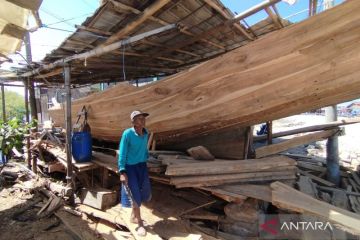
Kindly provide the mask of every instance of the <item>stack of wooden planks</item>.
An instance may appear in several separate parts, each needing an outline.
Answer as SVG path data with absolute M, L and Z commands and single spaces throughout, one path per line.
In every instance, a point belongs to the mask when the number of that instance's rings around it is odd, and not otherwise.
M 174 164 L 168 166 L 165 174 L 170 176 L 170 183 L 179 188 L 182 187 L 195 187 L 214 186 L 229 183 L 240 183 L 258 182 L 295 179 L 296 167 L 296 163 L 293 159 L 283 156 L 275 156 L 261 159 L 237 160 L 219 160 L 200 162 L 188 162 L 188 160 L 184 160 L 180 163 Z

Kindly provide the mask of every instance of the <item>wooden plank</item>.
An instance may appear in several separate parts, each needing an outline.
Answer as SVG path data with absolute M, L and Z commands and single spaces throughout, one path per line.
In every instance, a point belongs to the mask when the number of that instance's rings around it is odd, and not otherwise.
M 354 190 L 356 192 L 360 192 L 360 188 L 355 182 L 355 181 L 350 178 L 348 179 L 350 183 L 350 184 Z
M 205 182 L 200 181 L 194 182 L 192 181 L 180 183 L 171 183 L 173 184 L 177 184 L 175 185 L 177 188 L 194 187 L 215 186 L 227 184 L 232 183 L 243 183 L 264 182 L 274 181 L 289 180 L 294 179 L 296 178 L 295 174 L 281 174 L 277 176 L 276 174 L 274 175 L 258 177 L 254 178 L 255 177 L 247 178 L 238 178 L 218 179 L 214 179 L 210 181 L 209 180 L 203 181 Z
M 337 207 L 339 207 L 346 210 L 350 210 L 348 202 L 349 201 L 348 197 L 344 191 L 334 191 L 332 196 L 331 203 L 333 205 Z
M 280 29 L 284 27 L 277 15 L 273 12 L 273 10 L 268 7 L 267 7 L 264 9 L 269 16 L 272 20 L 275 25 L 276 25 L 278 29 Z
M 80 204 L 76 208 L 76 210 L 80 212 L 85 213 L 90 216 L 96 217 L 101 219 L 105 220 L 114 224 L 124 225 L 125 224 L 123 220 L 115 215 L 109 214 L 111 213 L 101 211 L 92 207 Z
M 300 176 L 298 182 L 297 180 L 297 184 L 298 186 L 300 191 L 313 197 L 314 198 L 319 199 L 318 192 L 317 187 L 316 189 L 316 184 L 315 184 L 311 181 L 310 177 L 306 176 Z
M 98 239 L 96 235 L 89 227 L 87 222 L 82 220 L 78 217 L 66 212 L 67 211 L 60 210 L 54 213 L 70 231 L 76 235 L 79 239 L 84 240 L 96 240 Z
M 310 213 L 328 220 L 343 226 L 351 233 L 360 234 L 360 229 L 357 227 L 360 226 L 360 217 L 356 214 L 315 199 L 310 196 L 279 182 L 271 183 L 272 195 L 272 203 L 278 207 L 283 208 L 302 213 Z
M 111 171 L 115 173 L 119 173 L 118 172 L 117 160 L 116 157 L 106 154 L 99 152 L 97 152 L 93 151 L 92 158 L 92 162 Z
M 130 23 L 106 40 L 105 45 L 108 45 L 114 42 L 127 36 L 135 29 L 143 23 L 169 2 L 171 1 L 169 0 L 158 0 L 152 4 L 141 13 L 135 20 Z
M 221 189 L 221 186 L 217 187 L 201 187 L 201 189 L 211 192 L 214 195 L 228 202 L 233 202 L 240 203 L 244 202 L 247 198 L 247 197 L 242 195 Z
M 271 202 L 271 190 L 269 185 L 265 184 L 265 185 L 245 184 L 237 184 L 233 185 L 225 185 L 217 187 L 215 188 L 219 188 L 221 189 L 235 194 L 239 194 L 244 196 L 253 198 L 265 201 L 267 202 Z
M 323 140 L 331 136 L 335 135 L 338 131 L 339 130 L 328 130 L 320 132 L 305 135 L 299 137 L 295 137 L 289 140 L 279 143 L 266 146 L 255 149 L 256 158 L 259 158 L 267 156 L 278 153 L 297 146 L 312 142 Z
M 351 191 L 349 191 L 345 190 L 332 187 L 317 186 L 318 189 L 326 191 L 333 192 L 339 191 L 344 192 L 349 195 L 360 196 L 360 193 L 355 192 Z
M 93 225 L 89 225 L 90 228 L 92 229 L 97 233 L 101 235 L 104 239 L 109 240 L 123 240 L 130 239 L 128 240 L 134 239 L 130 233 L 130 232 L 121 231 L 117 229 L 113 226 L 109 226 L 109 224 L 104 220 L 100 220 L 100 221 Z
M 360 179 L 357 173 L 353 171 L 351 171 L 351 175 L 352 177 L 358 185 L 359 188 L 360 186 Z
M 172 184 L 177 185 L 186 183 L 190 184 L 192 183 L 197 184 L 201 182 L 208 183 L 215 181 L 222 180 L 227 180 L 234 179 L 232 180 L 248 179 L 253 178 L 254 180 L 256 179 L 260 179 L 264 177 L 275 176 L 280 176 L 293 174 L 295 177 L 295 168 L 297 167 L 292 166 L 291 167 L 287 167 L 282 169 L 277 169 L 273 171 L 263 172 L 248 172 L 244 173 L 222 174 L 207 175 L 187 176 L 177 176 L 171 177 L 170 182 Z
M 93 33 L 98 34 L 104 36 L 110 36 L 114 33 L 106 31 L 105 31 L 98 29 L 92 27 L 79 25 L 75 25 L 76 28 L 79 29 Z
M 47 148 L 46 151 L 47 151 L 56 157 L 59 162 L 64 165 L 65 168 L 67 168 L 66 155 L 66 154 L 63 150 L 58 147 L 54 147 L 56 148 Z M 95 164 L 91 162 L 77 163 L 72 157 L 72 164 L 75 169 L 79 172 L 82 172 L 98 168 L 99 167 Z
M 298 169 L 298 171 L 299 173 L 308 177 L 317 182 L 330 187 L 334 187 L 335 185 L 335 184 L 326 180 L 311 174 L 302 170 Z
M 284 156 L 274 156 L 272 157 L 264 158 L 264 159 L 234 160 L 223 160 L 207 162 L 199 163 L 169 165 L 166 171 L 166 175 L 176 176 L 189 175 L 201 175 L 220 174 L 241 173 L 259 171 L 272 171 L 277 168 L 282 167 L 295 166 L 296 164 L 295 160 Z

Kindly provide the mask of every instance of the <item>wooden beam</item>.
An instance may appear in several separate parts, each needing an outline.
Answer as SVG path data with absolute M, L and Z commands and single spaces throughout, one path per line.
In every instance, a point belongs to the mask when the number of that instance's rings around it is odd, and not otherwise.
M 48 73 L 43 74 L 35 76 L 34 79 L 41 79 L 54 76 L 59 75 L 63 73 L 63 69 L 62 68 L 58 68 L 56 69 L 55 69 L 51 71 Z
M 275 14 L 271 8 L 267 7 L 265 9 L 266 12 L 272 20 L 275 25 L 276 25 L 278 29 L 280 29 L 284 27 L 281 21 L 281 19 L 279 19 L 279 17 Z
M 132 22 L 113 35 L 108 39 L 107 40 L 104 45 L 108 45 L 116 41 L 124 38 L 128 36 L 135 29 L 143 23 L 164 6 L 172 0 L 158 0 L 155 2 L 147 8 Z
M 91 27 L 79 25 L 75 25 L 76 28 L 82 30 L 93 33 L 101 35 L 108 37 L 112 35 L 114 33 L 107 31 L 105 31 Z
M 113 4 L 114 8 L 114 10 L 118 11 L 123 12 L 123 8 L 124 9 L 138 15 L 142 13 L 141 11 L 137 9 L 119 2 L 113 1 L 115 0 L 110 0 L 111 4 Z M 162 25 L 168 25 L 169 23 L 157 17 L 151 16 L 150 15 L 149 20 L 151 20 Z M 225 49 L 224 47 L 211 41 L 206 39 L 207 38 L 204 38 L 200 40 L 200 41 L 204 42 L 212 46 L 214 46 L 220 49 Z M 186 35 L 190 36 L 194 36 L 194 34 L 185 29 L 189 28 L 187 27 L 183 26 L 185 27 L 179 29 L 180 32 Z M 175 51 L 179 51 L 179 48 L 178 50 Z
M 278 207 L 283 208 L 301 213 L 308 213 L 313 214 L 322 218 L 341 225 L 345 227 L 347 231 L 352 232 L 350 233 L 360 234 L 360 230 L 358 226 L 360 226 L 360 219 L 358 214 L 350 212 L 322 201 L 318 200 L 287 185 L 279 182 L 271 183 L 272 193 L 272 203 Z
M 328 130 L 320 132 L 309 134 L 302 136 L 293 138 L 280 143 L 269 145 L 262 147 L 256 149 L 255 152 L 256 158 L 259 158 L 267 156 L 278 153 L 297 146 L 312 142 L 323 140 L 331 136 L 332 136 L 338 132 L 338 128 L 334 130 Z
M 127 12 L 131 12 L 137 15 L 143 14 L 142 13 L 141 11 L 137 9 L 120 2 L 112 0 L 109 0 L 109 1 L 112 5 L 115 11 L 122 12 L 123 14 L 124 10 Z M 168 25 L 169 23 L 165 21 L 153 16 L 149 16 L 148 19 L 158 23 L 162 25 Z
M 219 13 L 226 19 L 231 19 L 232 17 L 229 13 L 229 12 L 224 9 L 221 8 L 215 1 L 211 0 L 203 0 L 204 2 Z M 247 38 L 251 40 L 254 40 L 254 37 L 249 34 L 239 23 L 234 23 L 233 26 L 239 31 Z
M 162 44 L 149 41 L 145 39 L 141 41 L 145 44 L 147 44 L 153 46 L 155 46 L 163 48 L 169 48 L 166 45 Z M 196 57 L 200 57 L 200 55 L 187 51 L 178 49 L 177 51 L 176 49 L 177 52 L 186 54 Z
M 81 41 L 77 40 L 71 40 L 69 39 L 65 41 L 65 45 L 66 43 L 73 44 L 87 47 L 92 49 L 96 47 L 95 46 L 91 44 Z

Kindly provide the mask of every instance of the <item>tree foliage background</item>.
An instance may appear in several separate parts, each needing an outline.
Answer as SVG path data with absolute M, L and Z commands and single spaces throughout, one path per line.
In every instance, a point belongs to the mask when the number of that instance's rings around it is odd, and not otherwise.
M 9 91 L 5 90 L 5 100 L 6 116 L 7 120 L 9 120 L 15 117 L 20 120 L 23 120 L 25 115 L 25 104 L 24 97 L 17 93 L 12 91 Z M 0 121 L 2 121 L 3 117 L 2 114 L 2 110 L 0 110 Z M 1 104 L 2 104 L 2 98 L 1 93 L 0 95 L 0 104 Z M 2 105 L 1 105 L 0 105 L 0 109 L 1 109 Z

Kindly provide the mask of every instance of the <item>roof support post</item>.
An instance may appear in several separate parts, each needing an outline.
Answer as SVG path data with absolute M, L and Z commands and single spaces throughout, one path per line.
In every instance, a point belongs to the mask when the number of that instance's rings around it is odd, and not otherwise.
M 327 160 L 327 179 L 338 186 L 339 186 L 340 182 L 340 173 L 338 143 L 338 137 L 339 136 L 335 135 L 330 137 L 327 141 Z M 329 122 L 337 121 L 337 105 L 326 107 L 325 110 L 326 121 Z M 324 10 L 328 9 L 334 6 L 334 1 L 332 0 L 325 0 L 324 3 Z
M 36 101 L 35 96 L 35 91 L 34 82 L 31 80 L 29 80 L 28 87 L 29 93 L 30 107 L 31 119 L 34 120 L 38 120 L 37 113 Z M 33 131 L 37 131 L 37 123 L 36 125 L 36 130 Z
M 1 88 L 2 100 L 2 113 L 3 121 L 5 124 L 6 120 L 6 115 L 5 100 L 5 95 L 4 86 L 5 85 L 1 84 Z
M 64 69 L 63 75 L 64 77 L 64 83 L 66 95 L 66 108 L 65 112 L 66 134 L 66 149 L 67 169 L 67 173 L 66 180 L 67 178 L 67 183 L 70 187 L 72 184 L 72 159 L 71 138 L 72 129 L 71 114 L 71 90 L 70 86 L 71 82 L 71 71 L 70 66 L 69 64 L 65 64 L 63 69 Z
M 28 89 L 29 79 L 28 77 L 25 81 L 24 79 L 24 88 L 25 108 L 25 112 L 26 122 L 29 123 L 30 121 L 29 111 L 28 94 Z M 31 163 L 32 157 L 31 159 L 30 142 L 30 137 L 28 136 L 26 138 L 27 159 L 28 168 L 31 169 Z M 31 135 L 30 134 L 30 130 L 28 130 L 28 135 Z

